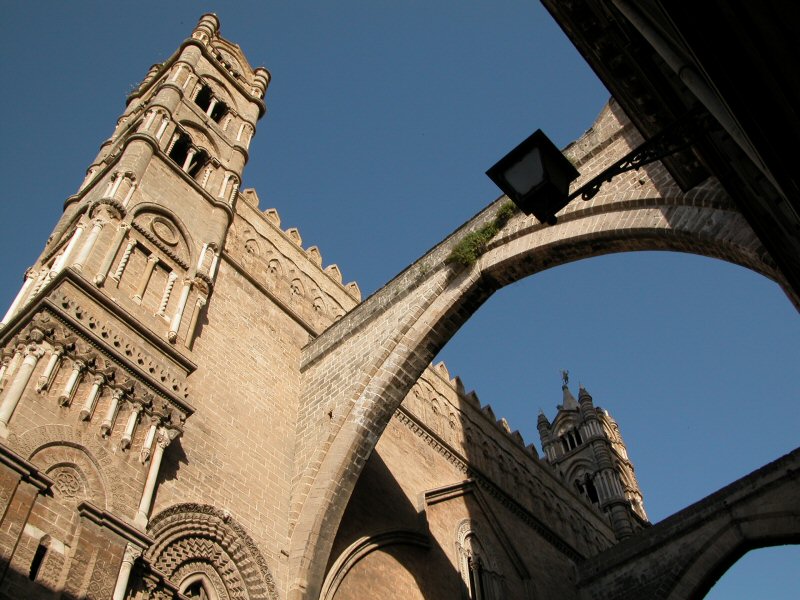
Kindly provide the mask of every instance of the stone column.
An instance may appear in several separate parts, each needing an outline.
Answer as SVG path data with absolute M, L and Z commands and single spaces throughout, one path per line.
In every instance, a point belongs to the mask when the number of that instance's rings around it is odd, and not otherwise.
M 48 388 L 52 380 L 53 375 L 59 362 L 65 351 L 65 347 L 58 345 L 53 348 L 50 358 L 45 368 L 36 385 L 36 389 L 37 393 L 41 393 Z
M 49 274 L 51 278 L 53 277 L 65 267 L 78 241 L 82 235 L 86 224 L 79 223 L 76 227 L 62 254 L 55 262 Z
M 177 279 L 178 275 L 174 272 L 170 272 L 160 304 L 156 315 L 164 317 L 165 313 L 171 294 L 172 290 Z
M 126 547 L 113 593 L 112 600 L 124 600 L 126 595 L 131 572 L 135 560 L 140 557 L 142 553 L 142 549 L 129 542 Z
M 131 240 L 128 244 L 125 250 L 118 266 L 115 272 L 111 277 L 118 284 L 123 274 L 131 254 L 137 243 L 136 240 Z
M 118 252 L 121 245 L 127 234 L 129 227 L 128 223 L 120 223 L 102 264 L 98 272 L 95 276 L 94 281 L 95 285 L 100 286 L 104 283 L 114 259 Z M 130 250 L 126 249 L 129 257 L 132 248 L 132 244 Z
M 120 389 L 115 389 L 113 392 L 110 404 L 103 420 L 100 425 L 101 435 L 106 438 L 110 433 L 116 418 L 120 402 L 124 394 L 124 390 Z
M 146 290 L 153 272 L 159 260 L 158 255 L 152 254 L 148 257 L 148 261 L 136 292 L 132 299 L 136 302 L 140 304 Z
M 193 158 L 197 153 L 197 149 L 193 147 L 189 147 L 186 158 L 182 166 L 182 170 L 188 173 L 192 163 Z
M 223 179 L 222 184 L 218 193 L 218 198 L 225 198 L 228 185 L 231 178 L 231 173 L 226 172 Z
M 8 433 L 7 425 L 29 381 L 38 361 L 44 353 L 43 348 L 37 344 L 29 344 L 26 349 L 23 361 L 16 374 L 15 378 L 8 389 L 5 397 L 0 405 L 0 437 L 6 438 Z
M 91 252 L 100 233 L 105 224 L 105 220 L 97 218 L 92 221 L 92 228 L 87 236 L 86 240 L 73 265 L 76 270 L 81 271 L 86 260 Z
M 4 351 L 0 365 L 0 393 L 4 388 L 3 379 L 8 371 L 10 365 L 13 357 L 15 356 L 15 352 L 13 350 L 10 352 Z
M 2 367 L 0 367 L 0 372 L 10 380 L 14 375 L 19 364 L 22 360 L 23 356 L 24 345 L 20 345 L 4 351 Z M 0 393 L 5 389 L 8 382 L 0 379 Z
M 160 140 L 166 130 L 169 123 L 169 119 L 168 115 L 162 113 L 162 121 L 160 126 L 155 136 L 157 140 Z
M 137 402 L 133 402 L 132 411 L 128 419 L 125 430 L 120 441 L 120 447 L 123 451 L 130 447 L 134 431 L 140 414 L 143 409 L 142 405 Z
M 140 503 L 134 521 L 134 525 L 144 532 L 148 523 L 148 515 L 151 505 L 157 479 L 164 451 L 171 441 L 179 435 L 180 430 L 162 427 L 158 429 L 155 446 L 153 452 L 148 473 Z
M 201 312 L 207 301 L 203 296 L 199 296 L 196 301 L 195 308 L 192 315 L 185 341 L 185 346 L 190 349 L 192 349 L 193 343 L 196 333 L 197 325 Z
M 145 114 L 146 117 L 141 127 L 140 131 L 144 132 L 148 132 L 157 114 L 157 111 L 153 109 L 149 109 Z
M 177 309 L 171 321 L 168 333 L 168 340 L 174 343 L 177 339 L 179 329 L 182 318 L 188 299 L 192 284 L 192 281 L 187 279 L 185 281 Z
M 0 323 L 0 326 L 5 325 L 11 318 L 13 316 L 25 297 L 27 293 L 34 281 L 34 277 L 30 267 L 25 274 L 25 279 L 23 284 L 8 310 Z
M 95 408 L 100 392 L 102 386 L 106 380 L 105 376 L 102 374 L 97 374 L 94 378 L 92 387 L 80 412 L 79 417 L 80 419 L 85 421 L 90 419 Z
M 58 400 L 60 406 L 69 406 L 83 370 L 87 367 L 87 361 L 77 357 L 73 362 L 73 369 L 66 383 L 63 391 Z
M 130 173 L 129 178 L 130 184 L 126 194 L 122 200 L 122 204 L 123 208 L 127 208 L 128 205 L 137 186 L 136 177 Z
M 140 462 L 144 464 L 150 457 L 155 439 L 159 421 L 159 417 L 153 415 L 151 418 L 151 424 L 145 439 L 140 453 Z
M 214 109 L 218 103 L 218 99 L 214 97 L 212 97 L 207 110 L 206 111 L 206 115 L 210 118 Z

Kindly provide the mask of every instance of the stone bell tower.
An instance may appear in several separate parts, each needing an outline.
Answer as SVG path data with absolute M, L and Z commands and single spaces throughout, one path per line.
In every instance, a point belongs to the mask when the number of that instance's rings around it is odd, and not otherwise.
M 192 35 L 166 63 L 153 65 L 142 83 L 129 96 L 126 109 L 110 138 L 103 144 L 78 192 L 65 201 L 65 210 L 37 263 L 27 272 L 24 284 L 1 324 L 6 324 L 30 298 L 37 296 L 63 269 L 69 268 L 138 319 L 158 337 L 190 347 L 194 323 L 210 292 L 219 255 L 229 226 L 256 121 L 265 113 L 264 97 L 270 74 L 263 68 L 252 70 L 238 46 L 218 37 L 219 22 L 215 15 L 204 15 Z
M 103 143 L 78 192 L 66 199 L 64 212 L 36 263 L 27 271 L 23 285 L 0 324 L 0 515 L 6 515 L 0 535 L 0 598 L 39 598 L 58 592 L 66 597 L 123 598 L 135 558 L 152 543 L 146 532 L 162 457 L 193 411 L 185 380 L 196 368 L 191 351 L 199 320 L 212 294 L 220 255 L 233 219 L 242 173 L 257 120 L 266 112 L 263 98 L 271 76 L 264 68 L 251 68 L 238 46 L 220 38 L 218 17 L 205 14 L 190 36 L 166 62 L 152 66 L 142 83 L 133 91 L 111 137 Z
M 537 423 L 543 450 L 547 461 L 565 481 L 607 515 L 618 539 L 628 537 L 648 523 L 643 504 L 642 495 L 617 424 L 608 412 L 594 405 L 591 395 L 580 385 L 578 401 L 574 398 L 568 386 L 568 372 L 564 371 L 562 390 L 563 398 L 552 424 L 541 411 Z

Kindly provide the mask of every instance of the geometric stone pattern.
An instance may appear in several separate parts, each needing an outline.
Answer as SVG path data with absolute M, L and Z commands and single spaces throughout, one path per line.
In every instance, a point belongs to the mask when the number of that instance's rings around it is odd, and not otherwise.
M 265 561 L 254 542 L 245 531 L 228 513 L 207 505 L 184 504 L 174 506 L 154 517 L 150 523 L 149 532 L 155 541 L 147 552 L 145 557 L 151 565 L 171 578 L 180 572 L 182 579 L 191 574 L 187 564 L 202 563 L 209 565 L 224 583 L 225 589 L 218 591 L 234 599 L 261 598 L 278 598 L 273 578 Z

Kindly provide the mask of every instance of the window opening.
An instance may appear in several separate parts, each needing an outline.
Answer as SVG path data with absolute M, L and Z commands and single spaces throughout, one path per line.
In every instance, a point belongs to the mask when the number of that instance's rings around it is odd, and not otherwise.
M 202 574 L 195 574 L 184 581 L 181 586 L 181 593 L 187 598 L 194 600 L 217 600 L 218 596 L 213 586 L 206 576 Z
M 188 155 L 189 150 L 191 147 L 191 140 L 187 134 L 181 132 L 178 139 L 173 146 L 173 147 L 168 156 L 179 165 L 183 165 Z
M 211 119 L 218 123 L 222 120 L 222 118 L 226 115 L 228 111 L 228 107 L 224 102 L 218 101 L 215 105 L 210 115 Z
M 195 179 L 199 173 L 209 160 L 209 154 L 204 150 L 199 150 L 195 155 L 192 161 L 187 170 L 187 173 Z
M 210 106 L 213 95 L 210 87 L 204 84 L 201 89 L 195 98 L 196 105 L 200 107 L 205 113 Z
M 35 581 L 38 575 L 47 552 L 47 547 L 44 543 L 40 542 L 36 550 L 31 563 L 29 574 L 29 578 L 31 581 Z
M 575 485 L 579 492 L 590 500 L 594 504 L 599 504 L 599 495 L 590 475 L 586 473 L 582 478 L 575 479 Z

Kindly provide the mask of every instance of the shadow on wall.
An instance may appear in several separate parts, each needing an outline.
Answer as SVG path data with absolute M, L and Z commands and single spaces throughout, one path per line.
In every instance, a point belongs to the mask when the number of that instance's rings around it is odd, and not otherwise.
M 460 577 L 449 560 L 444 549 L 429 535 L 424 516 L 411 502 L 376 449 L 368 460 L 348 504 L 335 540 L 326 570 L 328 572 L 321 596 L 322 600 L 345 600 L 372 597 L 394 597 L 412 600 L 467 597 L 459 587 Z M 412 468 L 421 466 L 410 463 Z

